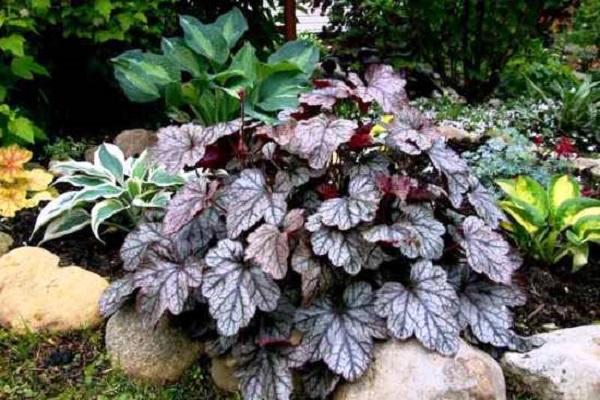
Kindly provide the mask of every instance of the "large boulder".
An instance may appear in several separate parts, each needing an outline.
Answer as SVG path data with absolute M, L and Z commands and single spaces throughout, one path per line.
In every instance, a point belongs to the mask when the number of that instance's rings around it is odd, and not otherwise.
M 125 130 L 118 134 L 114 140 L 114 144 L 118 146 L 123 152 L 126 158 L 138 155 L 156 143 L 157 139 L 156 133 L 143 129 L 132 129 L 130 130 Z
M 132 378 L 150 383 L 163 384 L 177 381 L 183 374 L 199 357 L 203 349 L 202 343 L 191 341 L 185 334 L 169 325 L 168 319 L 164 318 L 160 320 L 157 327 L 145 327 L 140 316 L 133 308 L 124 307 L 109 319 L 106 328 L 106 348 L 112 364 Z
M 501 362 L 508 379 L 514 380 L 515 384 L 521 389 L 532 394 L 541 400 L 600 400 L 600 325 L 591 325 L 576 328 L 564 329 L 537 335 L 546 341 L 544 345 L 527 353 L 519 353 L 509 352 L 504 355 Z
M 461 341 L 458 353 L 452 357 L 446 357 L 427 350 L 414 339 L 406 342 L 390 341 L 376 346 L 373 363 L 365 375 L 356 382 L 343 384 L 334 395 L 334 400 L 465 400 L 469 399 L 486 400 L 506 400 L 505 383 L 501 368 L 489 355 Z
M 8 234 L 3 232 L 0 232 L 0 256 L 1 256 L 7 253 L 10 249 L 13 246 L 14 242 L 13 238 Z
M 11 251 L 0 258 L 0 325 L 19 333 L 30 331 L 64 332 L 97 326 L 102 322 L 98 304 L 99 298 L 108 285 L 108 281 L 94 273 L 85 270 L 77 266 L 59 267 L 59 258 L 45 249 L 34 247 L 21 247 Z

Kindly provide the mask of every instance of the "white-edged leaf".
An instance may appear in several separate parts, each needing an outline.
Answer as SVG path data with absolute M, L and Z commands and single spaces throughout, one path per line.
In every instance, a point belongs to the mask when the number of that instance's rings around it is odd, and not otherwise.
M 117 181 L 122 182 L 124 175 L 124 167 L 125 161 L 123 152 L 121 151 L 119 147 L 113 144 L 102 143 L 94 153 L 94 165 L 104 169 L 110 173 Z
M 114 182 L 115 178 L 106 169 L 97 167 L 92 163 L 85 161 L 71 161 L 58 162 L 52 165 L 50 169 L 51 172 L 57 175 L 64 176 L 80 175 L 81 174 L 93 177 L 96 177 Z
M 117 199 L 106 199 L 94 205 L 91 211 L 91 222 L 92 230 L 96 238 L 101 241 L 98 231 L 100 225 L 109 219 L 113 216 L 126 209 L 130 207 Z
M 80 208 L 76 208 L 67 211 L 50 222 L 47 226 L 45 230 L 43 239 L 39 244 L 64 236 L 79 230 L 91 224 L 91 219 L 90 214 L 85 210 Z
M 81 202 L 93 202 L 101 198 L 107 199 L 116 198 L 122 195 L 125 191 L 124 189 L 115 185 L 111 183 L 108 183 L 97 186 L 87 187 L 78 192 L 73 201 L 74 205 Z
M 74 191 L 70 191 L 61 194 L 57 197 L 49 202 L 39 213 L 31 237 L 33 237 L 38 230 L 40 228 L 61 214 L 65 212 L 73 206 L 75 197 L 77 196 L 78 192 Z

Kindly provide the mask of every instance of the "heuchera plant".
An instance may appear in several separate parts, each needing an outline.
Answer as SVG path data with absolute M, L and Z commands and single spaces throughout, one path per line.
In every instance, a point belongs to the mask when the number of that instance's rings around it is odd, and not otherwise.
M 153 157 L 171 173 L 211 161 L 212 172 L 187 183 L 172 199 L 162 222 L 148 221 L 129 234 L 120 252 L 128 275 L 112 284 L 100 300 L 103 314 L 109 316 L 132 297 L 148 326 L 152 326 L 165 314 L 191 313 L 202 330 L 197 337 L 207 341 L 210 355 L 233 355 L 244 399 L 288 399 L 293 389 L 292 373 L 300 374 L 304 392 L 311 398 L 325 398 L 342 378 L 353 382 L 368 369 L 375 340 L 416 338 L 427 348 L 448 356 L 457 353 L 460 333 L 466 331 L 473 340 L 517 350 L 529 344 L 513 332 L 510 307 L 524 304 L 524 293 L 512 284 L 511 277 L 521 261 L 496 229 L 503 217 L 490 193 L 471 175 L 464 160 L 445 143 L 435 126 L 407 103 L 403 79 L 387 65 L 371 65 L 363 75 L 349 74 L 347 81 L 319 80 L 314 91 L 300 96 L 302 108 L 281 114 L 278 126 L 259 125 L 238 120 L 209 127 L 193 125 L 171 126 L 160 130 Z M 379 120 L 351 120 L 335 117 L 339 104 L 354 102 L 363 110 L 373 103 L 392 116 Z M 370 134 L 376 124 L 378 135 Z

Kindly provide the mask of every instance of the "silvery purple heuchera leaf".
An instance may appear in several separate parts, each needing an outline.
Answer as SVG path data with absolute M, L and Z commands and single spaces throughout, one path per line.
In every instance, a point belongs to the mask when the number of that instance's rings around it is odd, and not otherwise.
M 340 380 L 340 376 L 330 370 L 325 364 L 320 362 L 320 363 L 311 364 L 302 375 L 302 380 L 304 392 L 308 395 L 309 398 L 316 399 L 324 399 L 333 392 Z
M 364 102 L 369 103 L 373 101 L 377 102 L 385 113 L 394 113 L 399 111 L 403 104 L 407 102 L 406 93 L 404 89 L 406 82 L 391 66 L 381 64 L 369 66 L 365 74 L 365 79 L 368 85 L 365 86 L 360 78 L 354 73 L 349 74 L 349 80 L 355 87 L 354 94 Z
M 248 235 L 248 245 L 245 252 L 245 259 L 248 260 L 252 259 L 267 273 L 271 275 L 274 279 L 282 279 L 287 275 L 289 253 L 288 234 L 282 231 L 276 226 L 268 224 L 264 224 Z
M 247 326 L 254 315 L 257 308 L 263 311 L 272 311 L 276 308 L 280 295 L 280 290 L 273 280 L 257 266 L 245 263 L 243 259 L 244 249 L 240 242 L 225 239 L 220 241 L 217 246 L 209 251 L 205 259 L 208 268 L 205 273 L 202 288 L 202 293 L 208 300 L 210 313 L 217 321 L 217 327 L 220 334 L 227 336 L 236 334 L 240 328 Z
M 434 142 L 438 137 L 432 126 L 431 121 L 427 119 L 416 109 L 408 107 L 404 107 L 395 115 L 393 120 L 388 124 L 386 124 L 386 128 L 389 132 L 385 139 L 385 143 L 391 148 L 412 155 L 418 155 L 432 147 Z
M 290 341 L 295 315 L 296 309 L 287 296 L 283 295 L 280 298 L 276 309 L 269 313 L 265 313 L 261 314 L 260 324 L 257 341 L 262 346 L 272 344 L 282 344 Z
M 505 219 L 504 215 L 497 205 L 496 199 L 492 193 L 479 182 L 475 177 L 471 177 L 470 181 L 471 191 L 466 195 L 469 202 L 474 208 L 477 213 L 490 227 L 495 228 L 499 227 L 499 222 Z
M 386 334 L 382 320 L 378 318 L 373 309 L 373 293 L 370 285 L 364 282 L 356 282 L 346 288 L 343 294 L 343 305 L 335 305 L 331 299 L 325 298 L 318 299 L 310 307 L 298 310 L 296 317 L 296 327 L 305 334 L 297 350 L 302 353 L 307 361 L 316 361 L 323 360 L 331 370 L 341 375 L 347 380 L 352 381 L 360 377 L 367 369 L 372 357 L 373 338 L 385 338 Z
M 171 200 L 169 203 L 166 214 L 164 219 L 163 232 L 168 235 L 172 234 L 178 231 L 192 220 L 196 215 L 209 206 L 217 190 L 219 183 L 216 181 L 210 181 L 205 177 L 202 176 L 187 182 Z
M 375 181 L 367 176 L 356 176 L 350 180 L 348 191 L 348 197 L 340 198 L 335 198 L 324 201 L 320 206 L 317 213 L 322 223 L 327 226 L 336 227 L 340 230 L 347 230 L 358 225 L 359 223 L 372 221 L 376 214 L 381 198 L 381 193 L 377 187 Z
M 301 275 L 301 289 L 304 305 L 309 305 L 318 294 L 322 293 L 331 286 L 333 282 L 333 278 L 327 266 L 318 258 L 314 256 L 309 246 L 304 241 L 300 241 L 296 247 L 292 256 L 291 263 L 292 269 Z
M 458 350 L 459 328 L 456 318 L 459 304 L 455 290 L 447 281 L 447 276 L 444 270 L 428 261 L 423 260 L 414 264 L 411 269 L 411 284 L 410 289 L 398 282 L 387 282 L 377 292 L 375 307 L 377 314 L 387 319 L 387 327 L 393 336 L 398 339 L 404 340 L 414 335 L 425 347 L 445 355 L 452 355 Z
M 355 121 L 340 119 L 333 119 L 322 114 L 310 119 L 300 121 L 296 127 L 294 136 L 290 142 L 288 149 L 293 153 L 308 160 L 310 166 L 315 169 L 319 169 L 323 168 L 340 145 L 350 140 L 358 125 Z
M 314 89 L 310 92 L 302 94 L 299 99 L 300 102 L 311 106 L 319 106 L 326 110 L 331 110 L 338 100 L 350 97 L 352 89 L 340 80 L 328 79 L 319 81 L 326 86 Z
M 230 238 L 235 238 L 264 218 L 267 223 L 278 226 L 282 222 L 287 210 L 287 197 L 293 187 L 286 173 L 281 172 L 277 174 L 273 187 L 268 186 L 264 175 L 260 169 L 247 169 L 242 171 L 240 175 L 231 185 L 227 193 L 227 227 Z
M 239 131 L 242 125 L 241 120 L 235 120 L 225 123 L 220 123 L 213 126 L 205 127 L 191 123 L 178 126 L 171 126 L 160 129 L 157 134 L 158 140 L 156 145 L 152 148 L 153 159 L 160 164 L 164 166 L 168 173 L 178 173 L 182 168 L 195 166 L 204 156 L 205 152 L 207 146 L 213 144 L 219 139 Z
M 520 260 L 513 254 L 509 245 L 499 233 L 494 232 L 491 228 L 487 226 L 483 220 L 473 216 L 468 216 L 461 225 L 462 233 L 458 238 L 459 243 L 464 249 L 469 266 L 475 271 L 485 274 L 493 281 L 510 285 L 512 274 L 520 265 Z
M 123 262 L 123 268 L 127 271 L 134 271 L 140 266 L 143 261 L 144 256 L 149 247 L 155 243 L 161 241 L 166 240 L 161 231 L 162 229 L 160 223 L 142 223 L 127 235 L 120 250 L 120 256 Z
M 103 293 L 99 301 L 100 311 L 103 316 L 107 318 L 119 310 L 136 288 L 133 283 L 132 275 L 127 275 L 127 276 L 112 282 L 108 288 Z
M 281 400 L 288 400 L 292 391 L 292 373 L 286 355 L 281 352 L 278 348 L 272 347 L 259 347 L 251 345 L 246 345 L 236 351 L 236 357 L 240 362 L 240 367 L 236 369 L 235 375 L 240 381 L 240 388 L 245 400 L 262 400 L 266 399 Z
M 422 257 L 428 259 L 436 259 L 440 258 L 443 252 L 444 242 L 442 237 L 445 232 L 444 225 L 435 219 L 430 206 L 412 205 L 401 207 L 402 215 L 393 225 L 377 225 L 367 229 L 363 233 L 364 238 L 371 243 L 382 242 L 389 242 L 394 246 L 400 249 L 403 254 L 410 258 Z

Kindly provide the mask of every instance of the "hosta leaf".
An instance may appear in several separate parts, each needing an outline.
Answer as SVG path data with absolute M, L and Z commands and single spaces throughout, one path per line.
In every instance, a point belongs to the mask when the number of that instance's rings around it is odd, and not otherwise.
M 341 379 L 339 375 L 333 372 L 325 365 L 320 363 L 314 365 L 310 365 L 305 373 L 302 374 L 303 389 L 310 399 L 324 399 L 331 394 Z
M 466 254 L 467 260 L 471 268 L 476 271 L 485 274 L 494 281 L 510 285 L 513 271 L 519 268 L 520 262 L 511 252 L 511 248 L 501 235 L 485 225 L 484 221 L 476 217 L 470 216 L 465 219 L 462 224 L 462 237 L 458 239 Z
M 101 241 L 100 236 L 98 231 L 101 224 L 105 223 L 108 220 L 115 215 L 125 210 L 131 206 L 124 203 L 117 199 L 110 198 L 102 201 L 94 205 L 91 211 L 91 225 L 92 231 L 97 239 Z
M 387 319 L 387 327 L 394 337 L 401 340 L 406 339 L 414 335 L 425 347 L 445 355 L 452 355 L 458 350 L 459 328 L 455 316 L 458 309 L 458 299 L 455 291 L 447 281 L 447 274 L 442 268 L 435 266 L 429 261 L 419 261 L 411 267 L 411 284 L 410 289 L 397 282 L 386 282 L 377 293 L 375 308 L 378 315 Z
M 108 199 L 112 198 L 116 198 L 122 195 L 125 191 L 123 188 L 111 183 L 107 183 L 96 186 L 87 187 L 78 192 L 73 201 L 74 203 L 85 202 L 93 202 L 101 198 Z
M 64 236 L 79 230 L 91 224 L 91 219 L 90 215 L 86 210 L 79 208 L 75 208 L 66 212 L 50 222 L 45 230 L 43 239 L 39 244 Z
M 67 161 L 63 162 L 58 162 L 51 167 L 50 171 L 58 175 L 65 176 L 75 176 L 82 175 L 99 178 L 103 180 L 108 180 L 113 183 L 115 178 L 104 168 L 98 168 L 92 163 L 85 161 Z
M 319 208 L 318 213 L 322 223 L 328 226 L 336 227 L 341 230 L 347 230 L 357 225 L 362 222 L 368 222 L 373 220 L 377 211 L 381 198 L 381 194 L 374 180 L 367 176 L 359 176 L 350 180 L 348 191 L 348 197 L 342 198 L 335 198 L 324 201 Z
M 169 203 L 165 217 L 163 230 L 167 234 L 172 234 L 178 231 L 209 205 L 217 189 L 218 185 L 217 181 L 210 182 L 207 178 L 202 176 L 198 178 L 187 182 L 184 186 L 173 198 Z
M 310 119 L 301 121 L 297 125 L 294 136 L 291 141 L 289 146 L 291 151 L 308 160 L 311 167 L 315 169 L 320 169 L 324 167 L 340 144 L 347 142 L 352 136 L 358 126 L 355 121 L 340 119 L 331 119 L 323 114 Z
M 186 124 L 179 126 L 171 126 L 160 129 L 157 134 L 158 140 L 156 145 L 153 149 L 153 157 L 159 164 L 164 165 L 166 171 L 172 174 L 176 173 L 186 166 L 191 167 L 197 164 L 204 156 L 207 146 L 213 144 L 221 138 L 232 134 L 238 131 L 241 127 L 241 120 L 235 120 L 224 123 L 220 123 L 216 125 L 207 127 L 193 124 Z
M 141 288 L 137 297 L 137 306 L 144 316 L 146 323 L 150 326 L 154 325 L 168 309 L 174 315 L 178 315 L 183 311 L 185 303 L 190 293 L 190 289 L 201 286 L 204 266 L 202 261 L 193 257 L 189 257 L 184 260 L 161 252 L 149 251 L 144 268 L 135 272 L 134 279 L 134 285 Z
M 469 203 L 473 206 L 479 217 L 481 217 L 491 228 L 498 228 L 500 221 L 505 219 L 504 215 L 496 204 L 496 200 L 493 194 L 477 180 L 473 177 L 472 182 L 472 189 L 467 196 Z
M 402 216 L 398 221 L 391 225 L 377 225 L 366 230 L 363 235 L 366 240 L 373 243 L 378 242 L 389 242 L 396 247 L 399 248 L 404 255 L 410 258 L 422 257 L 428 259 L 436 259 L 441 257 L 444 249 L 444 242 L 442 237 L 445 232 L 444 225 L 435 219 L 431 208 L 427 206 L 423 206 L 409 205 L 401 208 L 402 212 Z
M 131 231 L 126 237 L 120 250 L 120 256 L 123 262 L 123 268 L 127 271 L 134 271 L 140 266 L 143 261 L 144 256 L 149 247 L 156 242 L 166 239 L 161 233 L 161 225 L 158 223 L 142 223 L 137 226 L 135 230 Z
M 314 253 L 321 256 L 327 255 L 332 264 L 338 267 L 343 267 L 346 272 L 352 275 L 359 273 L 362 268 L 371 269 L 377 268 L 385 259 L 385 255 L 377 245 L 369 243 L 364 239 L 360 233 L 356 231 L 344 232 L 322 226 L 313 231 L 311 238 L 311 242 Z
M 243 34 L 248 30 L 248 24 L 242 12 L 235 6 L 232 10 L 218 17 L 214 24 L 221 32 L 227 43 L 229 48 L 233 48 Z
M 373 337 L 380 338 L 385 338 L 385 330 L 382 322 L 374 312 L 373 295 L 370 285 L 364 282 L 357 282 L 347 287 L 343 294 L 343 305 L 337 307 L 329 298 L 322 298 L 316 301 L 309 307 L 298 311 L 296 315 L 296 325 L 304 334 L 303 338 L 298 351 L 307 354 L 308 361 L 316 361 L 323 360 L 331 370 L 341 375 L 350 382 L 361 376 L 367 369 L 372 357 Z
M 100 313 L 106 318 L 118 311 L 128 298 L 132 294 L 136 288 L 134 284 L 132 274 L 111 283 L 109 287 L 102 294 L 99 301 Z
M 280 231 L 278 227 L 268 224 L 264 224 L 248 235 L 248 246 L 245 253 L 245 260 L 253 260 L 262 267 L 263 271 L 270 274 L 275 279 L 282 279 L 287 275 L 289 250 L 288 239 L 287 233 Z
M 123 180 L 125 159 L 123 153 L 118 146 L 112 144 L 102 143 L 94 153 L 94 164 L 96 167 L 103 168 L 108 171 L 116 180 L 121 182 Z
M 247 169 L 242 171 L 240 175 L 231 185 L 228 190 L 227 221 L 227 226 L 230 238 L 235 238 L 264 218 L 266 222 L 272 225 L 279 225 L 282 221 L 287 210 L 286 200 L 291 188 L 291 183 L 285 173 L 278 173 L 272 188 L 267 185 L 265 177 L 259 169 Z
M 219 333 L 228 336 L 236 334 L 240 328 L 247 326 L 254 315 L 257 307 L 263 311 L 272 311 L 276 308 L 280 295 L 280 290 L 273 280 L 258 267 L 245 264 L 243 258 L 244 249 L 241 243 L 227 239 L 220 241 L 217 246 L 209 251 L 205 259 L 209 267 L 205 273 L 202 293 L 208 300 L 210 313 L 216 319 Z
M 287 62 L 293 64 L 298 67 L 308 76 L 312 75 L 319 61 L 319 51 L 311 42 L 304 40 L 298 40 L 285 43 L 274 53 L 269 56 L 268 63 L 272 65 L 282 62 Z
M 197 19 L 191 16 L 180 16 L 179 22 L 184 32 L 184 39 L 187 45 L 195 51 L 210 60 L 220 64 L 224 64 L 229 55 L 229 47 L 227 42 L 221 33 L 218 27 L 214 25 L 207 25 L 203 24 Z
M 312 106 L 318 106 L 330 111 L 338 100 L 350 97 L 351 93 L 351 89 L 342 81 L 330 79 L 331 80 L 322 80 L 320 81 L 325 87 L 315 89 L 310 92 L 302 94 L 300 97 L 300 102 Z
M 376 101 L 381 107 L 384 112 L 389 113 L 397 112 L 407 100 L 406 94 L 404 89 L 406 82 L 391 66 L 380 64 L 378 65 L 370 65 L 365 74 L 366 87 L 362 82 L 354 73 L 349 76 L 352 83 L 356 86 L 355 93 L 362 101 L 367 102 Z
M 292 375 L 287 358 L 281 351 L 276 348 L 247 346 L 237 357 L 242 360 L 241 367 L 236 370 L 236 375 L 240 380 L 240 388 L 244 398 L 248 400 L 288 400 L 292 391 Z
M 74 203 L 74 200 L 78 193 L 77 191 L 71 191 L 60 194 L 57 198 L 50 201 L 40 212 L 37 217 L 33 232 L 31 236 L 33 237 L 38 230 L 40 228 L 72 207 Z
M 179 68 L 188 72 L 195 77 L 199 77 L 207 68 L 200 62 L 200 58 L 186 45 L 184 40 L 180 38 L 163 38 L 161 42 L 161 49 L 164 55 L 170 59 L 173 62 L 178 65 Z

